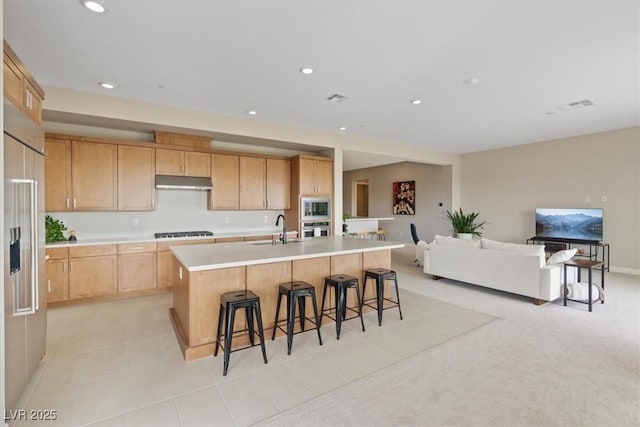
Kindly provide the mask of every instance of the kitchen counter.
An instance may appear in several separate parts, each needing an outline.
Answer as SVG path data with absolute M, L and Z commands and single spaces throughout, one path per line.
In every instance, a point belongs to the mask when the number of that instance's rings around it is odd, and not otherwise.
M 250 265 L 314 258 L 325 256 L 349 254 L 392 249 L 404 247 L 404 243 L 366 240 L 339 236 L 330 236 L 291 241 L 285 245 L 279 243 L 275 245 L 265 244 L 269 242 L 245 242 L 197 245 L 174 247 L 171 250 L 178 260 L 187 270 L 191 272 Z
M 306 239 L 289 243 L 272 245 L 268 242 L 245 242 L 193 245 L 183 247 L 175 246 L 170 249 L 174 256 L 173 271 L 173 306 L 170 310 L 170 317 L 184 358 L 188 361 L 210 356 L 215 346 L 220 297 L 222 293 L 251 290 L 261 297 L 262 320 L 265 330 L 265 336 L 269 336 L 274 326 L 275 312 L 279 284 L 300 280 L 313 285 L 320 310 L 325 277 L 343 273 L 362 279 L 364 271 L 371 268 L 391 268 L 391 249 L 405 247 L 401 242 L 377 241 L 339 236 L 331 236 Z M 246 344 L 246 335 L 234 335 L 234 347 Z M 346 304 L 350 307 L 357 307 L 356 296 L 349 292 Z M 374 297 L 374 287 L 371 282 L 364 296 L 365 300 Z M 243 320 L 236 323 L 236 330 L 243 329 Z M 385 296 L 390 297 L 388 283 L 385 287 Z M 334 297 L 329 297 L 329 306 L 333 305 Z

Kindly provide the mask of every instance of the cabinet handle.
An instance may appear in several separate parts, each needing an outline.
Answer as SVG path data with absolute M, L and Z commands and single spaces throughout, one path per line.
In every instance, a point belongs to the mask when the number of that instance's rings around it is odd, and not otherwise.
M 73 262 L 70 262 L 69 266 L 70 264 L 70 272 L 73 272 Z
M 70 202 L 69 198 L 66 198 L 66 208 L 68 209 L 70 206 Z
M 77 206 L 76 198 L 73 198 L 73 208 L 75 209 Z
M 49 278 L 47 282 L 48 284 L 48 291 L 50 294 L 51 290 L 51 281 Z
M 182 271 L 182 267 L 179 267 L 179 279 L 182 280 L 183 276 Z

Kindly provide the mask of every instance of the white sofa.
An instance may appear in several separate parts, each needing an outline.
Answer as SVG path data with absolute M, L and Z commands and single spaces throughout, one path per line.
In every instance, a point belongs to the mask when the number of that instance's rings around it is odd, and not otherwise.
M 538 304 L 554 300 L 562 296 L 563 272 L 563 262 L 547 265 L 545 259 L 544 245 L 526 245 L 498 242 L 486 239 L 460 239 L 449 237 L 437 236 L 424 252 L 424 272 L 431 275 L 436 279 L 442 277 L 479 285 L 530 297 Z M 575 275 L 573 267 L 567 274 Z M 569 277 L 570 281 L 574 281 L 574 277 Z

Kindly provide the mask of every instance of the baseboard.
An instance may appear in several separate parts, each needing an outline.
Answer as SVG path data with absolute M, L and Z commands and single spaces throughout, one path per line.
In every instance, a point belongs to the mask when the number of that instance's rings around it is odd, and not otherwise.
M 640 269 L 634 269 L 618 267 L 611 266 L 610 269 L 611 272 L 626 274 L 633 275 L 639 275 L 640 277 Z

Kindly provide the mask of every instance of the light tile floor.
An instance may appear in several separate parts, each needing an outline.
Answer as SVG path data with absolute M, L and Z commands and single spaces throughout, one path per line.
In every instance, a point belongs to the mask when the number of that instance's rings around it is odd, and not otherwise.
M 153 426 L 249 425 L 272 416 L 380 370 L 418 353 L 473 330 L 493 320 L 491 316 L 401 290 L 401 298 L 404 320 L 400 321 L 397 310 L 384 310 L 383 327 L 378 327 L 376 314 L 365 315 L 366 332 L 362 332 L 358 320 L 344 322 L 340 341 L 336 340 L 334 323 L 322 326 L 323 346 L 319 346 L 314 330 L 295 336 L 291 356 L 286 355 L 286 339 L 266 340 L 269 364 L 264 364 L 258 347 L 232 353 L 228 376 L 222 377 L 222 356 L 207 358 L 187 363 L 183 360 L 168 317 L 173 297 L 169 294 L 104 303 L 52 309 L 48 311 L 48 352 L 24 397 L 25 409 L 56 409 L 58 418 L 42 425 Z M 36 423 L 23 421 L 17 424 L 23 427 Z

